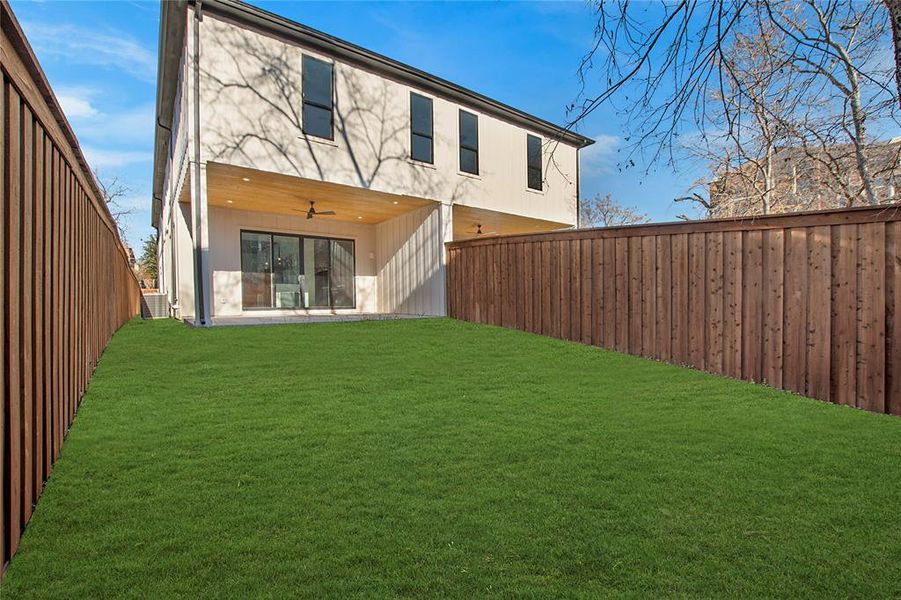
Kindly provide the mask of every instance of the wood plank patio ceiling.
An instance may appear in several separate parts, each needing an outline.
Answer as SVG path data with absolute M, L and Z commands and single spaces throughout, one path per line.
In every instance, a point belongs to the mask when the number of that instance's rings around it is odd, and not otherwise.
M 485 237 L 493 237 L 499 235 L 528 234 L 544 232 L 571 228 L 569 224 L 533 218 L 456 204 L 453 208 L 453 237 L 454 241 Z M 478 235 L 478 228 L 481 224 L 482 235 Z
M 213 206 L 244 210 L 293 215 L 305 214 L 313 200 L 317 211 L 335 211 L 337 215 L 317 215 L 317 219 L 376 224 L 434 202 L 425 199 L 379 192 L 356 187 L 318 181 L 258 170 L 211 162 L 207 165 L 207 179 L 208 205 Z

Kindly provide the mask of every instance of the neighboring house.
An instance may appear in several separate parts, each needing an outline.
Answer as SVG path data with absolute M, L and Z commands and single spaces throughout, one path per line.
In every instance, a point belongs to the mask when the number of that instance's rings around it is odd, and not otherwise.
M 866 203 L 866 195 L 858 169 L 855 149 L 850 143 L 819 148 L 785 147 L 776 150 L 769 161 L 749 162 L 727 170 L 709 185 L 710 217 L 723 217 L 762 214 L 765 196 L 768 201 L 770 213 L 778 213 L 837 208 Z M 871 143 L 865 148 L 877 203 L 896 202 L 896 191 L 901 183 L 901 139 L 895 138 L 889 141 Z
M 474 236 L 545 231 L 576 226 L 579 194 L 579 150 L 593 141 L 424 72 L 236 0 L 206 0 L 199 2 L 164 2 L 162 9 L 152 221 L 159 232 L 159 285 L 172 304 L 173 316 L 211 325 L 221 318 L 357 313 L 445 314 L 445 242 Z

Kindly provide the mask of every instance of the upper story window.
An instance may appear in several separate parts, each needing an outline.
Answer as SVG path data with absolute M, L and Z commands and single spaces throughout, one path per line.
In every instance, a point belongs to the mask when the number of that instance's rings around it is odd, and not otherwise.
M 461 110 L 459 112 L 459 128 L 460 158 L 459 165 L 460 171 L 477 175 L 479 171 L 478 140 L 478 116 Z
M 333 64 L 308 56 L 304 55 L 302 61 L 302 127 L 305 134 L 332 140 L 333 136 Z
M 542 174 L 542 153 L 541 140 L 538 136 L 527 135 L 527 180 L 528 188 L 535 190 L 541 191 L 543 179 Z
M 410 100 L 411 112 L 411 159 L 429 163 L 433 163 L 433 104 L 431 99 L 411 92 Z

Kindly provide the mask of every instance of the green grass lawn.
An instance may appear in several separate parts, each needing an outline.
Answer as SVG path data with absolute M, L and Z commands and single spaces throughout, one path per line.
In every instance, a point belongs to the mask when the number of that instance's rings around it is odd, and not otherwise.
M 193 330 L 173 322 L 132 322 L 115 336 L 100 364 L 52 476 L 0 591 L 4 597 L 198 596 L 419 597 L 778 596 L 901 597 L 901 418 L 865 413 L 699 372 L 514 331 L 438 319 Z

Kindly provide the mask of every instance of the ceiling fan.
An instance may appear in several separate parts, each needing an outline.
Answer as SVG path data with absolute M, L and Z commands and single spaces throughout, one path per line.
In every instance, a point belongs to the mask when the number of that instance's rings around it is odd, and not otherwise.
M 306 219 L 312 219 L 318 215 L 336 215 L 335 211 L 317 211 L 314 207 L 315 202 L 310 200 L 310 206 L 306 213 Z M 304 212 L 304 211 L 296 209 L 292 209 L 298 212 Z

